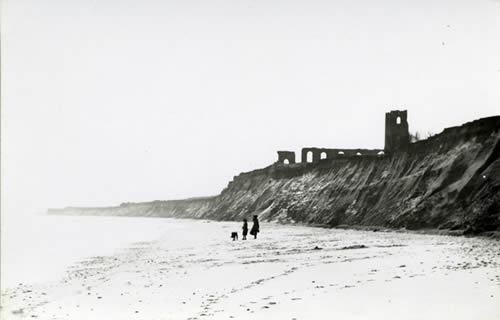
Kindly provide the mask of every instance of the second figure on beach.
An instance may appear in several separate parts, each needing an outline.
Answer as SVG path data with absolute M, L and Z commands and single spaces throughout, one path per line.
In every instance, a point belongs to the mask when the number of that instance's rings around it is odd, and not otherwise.
M 248 233 L 248 225 L 246 217 L 244 220 L 243 218 L 243 221 L 242 234 L 243 235 L 242 240 L 246 240 L 246 237 Z

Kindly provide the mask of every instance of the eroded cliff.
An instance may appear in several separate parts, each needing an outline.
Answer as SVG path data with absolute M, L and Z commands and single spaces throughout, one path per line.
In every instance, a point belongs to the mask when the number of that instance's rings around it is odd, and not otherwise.
M 425 140 L 411 144 L 408 151 L 382 156 L 347 157 L 343 159 L 323 160 L 316 164 L 278 164 L 236 176 L 218 196 L 181 200 L 123 204 L 118 207 L 98 208 L 69 208 L 48 210 L 54 214 L 77 214 L 200 218 L 222 220 L 237 220 L 257 214 L 261 220 L 288 223 L 303 223 L 333 226 L 346 225 L 379 226 L 395 228 L 419 229 L 426 228 L 458 229 L 473 233 L 500 229 L 500 117 L 490 117 L 467 123 L 461 126 L 445 129 L 442 133 Z

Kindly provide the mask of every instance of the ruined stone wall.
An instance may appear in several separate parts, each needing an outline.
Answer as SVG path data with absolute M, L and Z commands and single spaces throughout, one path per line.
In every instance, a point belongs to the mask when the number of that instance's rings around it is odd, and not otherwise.
M 278 151 L 278 163 L 286 165 L 287 164 L 294 164 L 296 163 L 295 158 L 295 153 L 291 151 Z
M 318 163 L 324 160 L 339 159 L 353 157 L 372 156 L 380 156 L 384 155 L 384 150 L 378 149 L 342 149 L 316 148 L 303 148 L 301 152 L 301 163 Z

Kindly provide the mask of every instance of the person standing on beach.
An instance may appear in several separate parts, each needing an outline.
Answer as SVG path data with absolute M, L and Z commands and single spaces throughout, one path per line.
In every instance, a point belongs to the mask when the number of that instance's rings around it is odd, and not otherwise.
M 259 223 L 257 216 L 258 215 L 254 215 L 253 218 L 253 224 L 252 228 L 250 232 L 250 234 L 254 236 L 254 239 L 258 238 L 257 237 L 257 233 L 259 233 L 260 232 Z
M 242 232 L 243 236 L 242 240 L 246 240 L 246 237 L 248 233 L 248 225 L 246 217 L 245 219 L 243 219 L 244 224 L 243 222 Z

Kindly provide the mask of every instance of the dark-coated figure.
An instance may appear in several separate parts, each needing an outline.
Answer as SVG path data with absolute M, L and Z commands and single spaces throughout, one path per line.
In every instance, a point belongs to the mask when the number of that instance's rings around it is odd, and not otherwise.
M 254 215 L 253 218 L 253 224 L 251 229 L 250 234 L 254 236 L 254 240 L 255 239 L 257 238 L 257 234 L 260 232 L 259 223 L 257 216 L 258 215 Z

